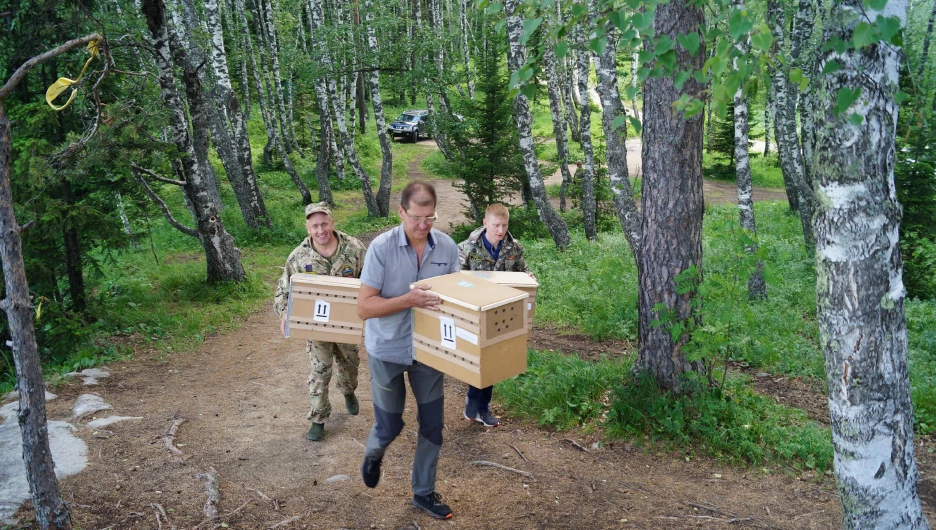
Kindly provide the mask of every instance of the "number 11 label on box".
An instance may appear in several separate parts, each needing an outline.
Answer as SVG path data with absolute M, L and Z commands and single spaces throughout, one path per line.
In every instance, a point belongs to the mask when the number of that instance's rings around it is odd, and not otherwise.
M 330 308 L 330 303 L 316 298 L 313 320 L 317 322 L 329 322 Z
M 440 323 L 441 346 L 454 350 L 456 349 L 456 327 L 453 319 L 445 317 L 439 317 Z

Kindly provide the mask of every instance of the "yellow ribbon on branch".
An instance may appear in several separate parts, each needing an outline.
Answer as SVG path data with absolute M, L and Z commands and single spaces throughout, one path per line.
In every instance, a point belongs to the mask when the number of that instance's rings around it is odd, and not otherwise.
M 78 78 L 74 80 L 67 78 L 61 77 L 54 82 L 48 89 L 46 93 L 46 99 L 48 104 L 56 111 L 60 111 L 68 107 L 72 102 L 77 94 L 77 87 L 73 89 L 67 101 L 61 106 L 56 106 L 53 102 L 61 93 L 71 86 L 79 82 L 92 61 L 99 56 L 98 40 L 88 43 L 87 48 L 91 56 L 86 62 Z

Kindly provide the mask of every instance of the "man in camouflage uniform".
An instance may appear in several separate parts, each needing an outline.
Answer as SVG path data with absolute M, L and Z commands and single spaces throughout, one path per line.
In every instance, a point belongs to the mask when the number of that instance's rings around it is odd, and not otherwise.
M 508 232 L 509 212 L 504 205 L 495 203 L 487 207 L 482 226 L 471 233 L 468 240 L 462 242 L 458 245 L 461 270 L 525 272 L 533 276 L 523 257 L 523 246 Z M 465 419 L 479 421 L 487 427 L 496 427 L 500 423 L 488 408 L 492 397 L 493 386 L 479 389 L 469 385 L 464 412 Z
M 288 257 L 274 296 L 274 311 L 281 316 L 280 330 L 285 335 L 290 278 L 295 273 L 319 274 L 334 276 L 360 278 L 365 252 L 365 246 L 357 239 L 335 229 L 327 203 L 321 202 L 306 206 L 306 228 L 309 235 Z M 306 348 L 311 360 L 311 373 L 308 380 L 311 407 L 307 419 L 313 421 L 306 438 L 312 441 L 320 441 L 324 435 L 324 423 L 331 413 L 331 405 L 328 398 L 328 387 L 332 374 L 333 361 L 338 363 L 337 385 L 340 391 L 344 394 L 346 407 L 350 415 L 356 415 L 359 411 L 359 404 L 354 392 L 357 387 L 359 356 L 357 345 L 317 341 L 308 341 Z

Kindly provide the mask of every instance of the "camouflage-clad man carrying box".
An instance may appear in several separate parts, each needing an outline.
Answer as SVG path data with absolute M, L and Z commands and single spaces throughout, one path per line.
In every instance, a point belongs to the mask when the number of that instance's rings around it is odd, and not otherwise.
M 365 252 L 365 246 L 355 238 L 335 229 L 327 203 L 322 202 L 308 205 L 305 210 L 308 236 L 288 257 L 274 297 L 274 310 L 281 317 L 280 330 L 285 335 L 286 316 L 291 274 L 301 273 L 360 278 Z M 344 396 L 348 413 L 355 416 L 359 411 L 359 403 L 354 394 L 358 381 L 359 354 L 357 345 L 317 341 L 308 341 L 306 348 L 311 360 L 311 373 L 308 380 L 310 397 L 310 411 L 306 418 L 313 422 L 307 434 L 308 440 L 319 441 L 324 437 L 324 422 L 331 414 L 331 405 L 328 398 L 328 387 L 332 374 L 333 361 L 338 363 L 337 384 Z

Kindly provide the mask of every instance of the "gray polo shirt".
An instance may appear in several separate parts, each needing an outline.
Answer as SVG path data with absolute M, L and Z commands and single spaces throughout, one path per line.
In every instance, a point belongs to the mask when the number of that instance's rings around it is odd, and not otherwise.
M 379 290 L 382 298 L 392 298 L 403 295 L 410 291 L 410 284 L 434 277 L 460 271 L 457 246 L 451 237 L 435 229 L 431 229 L 421 264 L 417 267 L 415 250 L 408 243 L 403 226 L 400 225 L 380 235 L 372 241 L 367 250 L 360 279 L 363 284 Z M 405 310 L 387 316 L 368 319 L 365 323 L 365 344 L 368 354 L 382 361 L 409 365 L 413 363 L 414 353 L 412 346 L 412 310 Z

